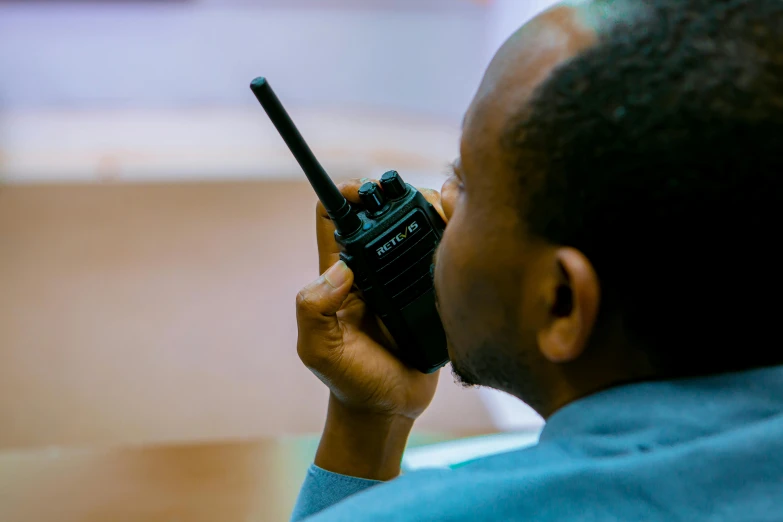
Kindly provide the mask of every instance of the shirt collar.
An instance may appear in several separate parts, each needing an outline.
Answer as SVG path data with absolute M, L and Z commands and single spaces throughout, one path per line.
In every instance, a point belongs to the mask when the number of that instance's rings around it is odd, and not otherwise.
M 697 438 L 779 414 L 783 411 L 783 366 L 775 366 L 735 373 L 698 378 L 645 382 L 616 387 L 589 396 L 565 406 L 550 417 L 541 434 L 540 441 L 558 439 L 609 435 L 620 438 L 643 431 L 652 432 L 655 442 L 664 444 Z

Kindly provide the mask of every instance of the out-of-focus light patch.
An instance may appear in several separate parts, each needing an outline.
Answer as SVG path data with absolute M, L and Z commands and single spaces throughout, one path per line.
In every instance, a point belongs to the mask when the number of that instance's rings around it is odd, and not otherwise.
M 131 182 L 248 179 L 304 179 L 300 168 L 261 109 L 251 104 L 248 109 L 97 110 L 53 111 L 6 111 L 0 121 L 0 179 L 8 183 L 116 181 Z M 456 126 L 431 119 L 382 111 L 337 111 L 299 110 L 293 105 L 289 110 L 317 157 L 336 180 L 354 177 L 378 177 L 387 170 L 397 169 L 406 181 L 416 186 L 439 189 L 445 179 L 447 160 L 458 153 L 459 130 Z
M 420 447 L 407 450 L 401 465 L 403 472 L 409 472 L 421 469 L 432 468 L 451 468 L 475 459 L 534 446 L 539 441 L 540 429 L 519 432 L 499 434 L 468 438 Z
M 544 419 L 529 406 L 515 397 L 503 392 L 487 388 L 483 388 L 479 390 L 481 398 L 489 413 L 495 426 L 498 430 L 511 432 L 516 431 L 536 430 L 542 428 L 544 424 Z

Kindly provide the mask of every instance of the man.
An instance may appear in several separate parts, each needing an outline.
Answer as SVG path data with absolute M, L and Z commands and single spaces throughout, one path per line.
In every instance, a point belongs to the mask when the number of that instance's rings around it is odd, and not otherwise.
M 298 300 L 299 356 L 331 390 L 326 427 L 293 517 L 317 521 L 398 520 L 783 520 L 783 355 L 778 334 L 781 288 L 776 255 L 783 200 L 783 143 L 783 2 L 776 0 L 632 0 L 564 3 L 538 16 L 509 39 L 492 62 L 465 118 L 459 159 L 442 191 L 442 209 L 448 225 L 436 259 L 435 282 L 454 372 L 463 382 L 505 390 L 530 404 L 548 420 L 537 447 L 478 460 L 455 470 L 422 471 L 399 477 L 401 456 L 413 422 L 433 398 L 437 377 L 405 368 L 385 349 L 387 343 L 358 297 L 351 293 L 352 274 L 338 259 L 328 220 L 319 212 L 318 233 L 322 277 L 301 291 Z M 357 182 L 343 188 L 356 201 Z

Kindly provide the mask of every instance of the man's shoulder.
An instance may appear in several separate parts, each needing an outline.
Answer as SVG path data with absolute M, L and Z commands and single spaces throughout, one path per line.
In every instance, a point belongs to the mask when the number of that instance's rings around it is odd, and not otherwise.
M 431 469 L 412 472 L 389 482 L 368 489 L 351 498 L 350 503 L 340 503 L 323 513 L 325 521 L 360 520 L 386 521 L 409 520 L 439 520 L 462 521 L 475 520 L 476 509 L 482 506 L 482 520 L 506 520 L 513 519 L 512 513 L 518 509 L 517 503 L 508 504 L 503 500 L 528 487 L 527 477 L 533 475 L 546 476 L 546 470 L 558 462 L 556 445 L 548 444 L 477 459 L 451 469 Z
M 652 442 L 639 435 L 632 444 L 616 435 L 545 440 L 534 447 L 483 458 L 453 469 L 418 471 L 370 488 L 326 510 L 320 521 L 328 522 L 370 520 L 374 521 L 445 520 L 457 522 L 480 519 L 484 521 L 531 520 L 628 520 L 632 519 L 670 520 L 672 513 L 688 513 L 691 520 L 707 520 L 719 513 L 732 520 L 736 513 L 753 514 L 747 518 L 770 519 L 769 489 L 783 478 L 783 415 L 776 415 L 763 422 L 763 427 L 752 424 L 730 432 L 700 437 L 674 444 Z

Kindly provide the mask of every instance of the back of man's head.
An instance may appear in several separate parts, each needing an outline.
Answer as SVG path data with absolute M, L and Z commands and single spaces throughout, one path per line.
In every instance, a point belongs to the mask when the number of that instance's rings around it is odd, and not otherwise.
M 600 280 L 602 296 L 601 318 L 619 315 L 627 335 L 644 347 L 662 375 L 691 375 L 783 363 L 783 351 L 776 346 L 782 286 L 778 269 L 783 179 L 783 2 L 776 0 L 663 0 L 641 4 L 637 17 L 614 23 L 603 31 L 597 44 L 561 66 L 538 90 L 532 102 L 508 129 L 506 148 L 525 173 L 525 217 L 533 234 L 555 243 L 577 247 L 592 262 Z

